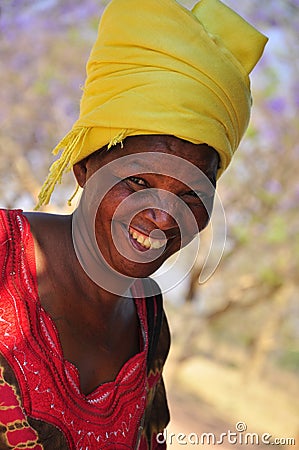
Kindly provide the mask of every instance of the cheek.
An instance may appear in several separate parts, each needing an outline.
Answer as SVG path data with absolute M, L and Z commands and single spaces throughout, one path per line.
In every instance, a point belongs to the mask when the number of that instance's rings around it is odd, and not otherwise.
M 184 246 L 191 242 L 194 238 L 197 235 L 206 228 L 209 223 L 212 209 L 213 202 L 211 201 L 206 206 L 202 206 L 190 207 L 189 211 L 192 215 L 192 217 L 188 214 L 183 215 L 185 216 L 182 222 L 184 223 L 184 229 L 183 246 Z
M 189 212 L 184 214 L 182 218 L 183 230 L 185 235 L 187 239 L 192 240 L 194 236 L 204 229 L 207 225 L 209 221 L 209 215 L 204 207 L 194 207 L 189 209 Z
M 213 197 L 205 203 L 206 204 L 199 208 L 198 207 L 198 211 L 196 215 L 196 219 L 199 229 L 199 231 L 202 231 L 209 224 L 213 208 L 214 198 L 215 197 Z
M 184 232 L 181 243 L 181 248 L 183 248 L 193 241 L 198 234 L 205 229 L 209 222 L 209 215 L 205 208 L 194 208 L 192 212 L 193 214 L 194 220 L 190 219 L 190 215 L 188 219 L 187 217 L 185 228 L 184 226 Z
M 197 220 L 197 221 L 199 232 L 203 230 L 208 224 L 210 220 L 210 217 L 206 209 L 202 208 L 201 214 L 200 214 L 198 219 Z
M 115 186 L 105 196 L 98 207 L 96 219 L 98 224 L 105 227 L 109 226 L 110 229 L 112 222 L 125 221 L 125 215 L 130 214 L 131 210 L 133 210 L 133 206 L 128 198 L 129 194 L 126 189 Z M 126 199 L 125 208 L 120 207 L 122 204 Z
M 112 197 L 112 199 L 109 199 L 109 196 L 108 196 L 103 199 L 98 208 L 96 218 L 96 224 L 106 225 L 106 227 L 109 223 L 109 227 L 113 217 L 117 205 Z

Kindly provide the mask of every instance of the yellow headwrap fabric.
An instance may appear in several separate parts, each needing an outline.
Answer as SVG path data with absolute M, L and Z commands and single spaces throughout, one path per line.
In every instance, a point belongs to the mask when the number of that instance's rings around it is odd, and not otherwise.
M 197 144 L 205 143 L 217 150 L 222 163 L 218 176 L 226 169 L 247 127 L 250 115 L 251 101 L 249 74 L 261 56 L 267 39 L 232 10 L 218 0 L 201 0 L 190 12 L 173 0 L 112 0 L 106 9 L 100 22 L 98 35 L 87 64 L 87 77 L 80 106 L 80 116 L 71 130 L 54 150 L 54 154 L 64 149 L 59 159 L 53 164 L 39 197 L 39 205 L 48 203 L 56 182 L 60 182 L 63 172 L 85 157 L 102 147 L 115 145 L 128 136 L 150 134 L 169 134 Z

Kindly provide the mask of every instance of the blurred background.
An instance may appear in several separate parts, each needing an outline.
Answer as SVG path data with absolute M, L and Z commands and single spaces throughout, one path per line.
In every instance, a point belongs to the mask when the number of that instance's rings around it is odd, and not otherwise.
M 299 448 L 299 234 L 299 180 L 298 175 L 299 163 L 299 45 L 299 0 L 226 0 L 225 2 L 270 38 L 263 57 L 251 75 L 254 101 L 251 124 L 231 167 L 219 182 L 218 192 L 225 210 L 227 225 L 226 246 L 217 270 L 203 285 L 198 282 L 213 230 L 209 229 L 202 236 L 200 257 L 194 258 L 188 249 L 180 264 L 176 278 L 183 279 L 179 286 L 165 293 L 165 304 L 172 333 L 172 348 L 165 373 L 172 417 L 169 432 L 198 433 L 235 431 L 235 423 L 246 422 L 248 432 L 267 433 L 279 438 L 294 438 L 298 442 L 289 448 Z M 81 90 L 85 76 L 85 63 L 96 35 L 98 20 L 107 2 L 91 0 L 0 0 L 0 207 L 32 209 L 52 159 L 51 150 L 71 127 L 78 115 Z M 71 212 L 66 202 L 76 186 L 70 173 L 56 191 L 48 211 Z M 224 441 L 222 448 L 243 448 L 242 443 L 231 445 Z M 196 2 L 185 0 L 181 4 L 190 7 Z M 174 439 L 170 448 L 182 448 Z

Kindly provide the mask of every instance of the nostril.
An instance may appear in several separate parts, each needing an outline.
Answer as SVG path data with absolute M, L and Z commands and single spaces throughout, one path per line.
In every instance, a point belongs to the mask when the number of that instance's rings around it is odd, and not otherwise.
M 156 224 L 158 229 L 159 228 L 167 228 L 175 226 L 176 222 L 175 218 L 173 216 L 169 211 L 163 209 L 153 208 L 152 208 L 148 210 L 148 211 L 152 218 L 152 219 Z

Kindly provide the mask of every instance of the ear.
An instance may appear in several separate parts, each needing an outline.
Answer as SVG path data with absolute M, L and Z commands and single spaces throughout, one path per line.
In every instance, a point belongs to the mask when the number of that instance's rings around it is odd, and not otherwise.
M 88 158 L 89 157 L 85 158 L 79 162 L 73 165 L 73 172 L 79 186 L 82 188 L 85 186 L 87 179 L 87 167 L 86 165 Z

